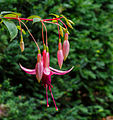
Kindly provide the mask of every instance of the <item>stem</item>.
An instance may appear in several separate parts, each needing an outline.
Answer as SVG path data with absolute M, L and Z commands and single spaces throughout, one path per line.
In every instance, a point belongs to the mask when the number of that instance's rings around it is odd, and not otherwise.
M 43 44 L 46 44 L 44 43 L 44 39 L 43 28 L 43 22 L 42 24 L 42 36 Z
M 65 27 L 67 30 L 67 27 L 65 23 L 61 20 L 60 21 Z
M 22 34 L 22 30 L 20 21 L 19 19 L 19 23 L 21 31 L 20 30 L 21 34 L 21 36 L 23 39 Z
M 60 24 L 51 22 L 45 21 L 43 22 L 55 24 L 61 27 L 62 27 Z
M 59 38 L 60 40 L 60 36 L 59 27 L 57 24 L 58 30 Z M 58 21 L 57 22 L 58 24 Z
M 45 21 L 58 20 L 59 20 L 64 17 L 60 17 L 60 18 L 48 19 L 43 19 L 41 20 Z M 33 21 L 33 19 L 21 18 L 19 18 L 20 20 Z M 9 19 L 13 19 L 17 20 L 19 19 L 15 17 L 5 17 L 3 18 Z M 0 19 L 2 19 L 1 17 Z
M 55 20 L 59 20 L 64 17 L 59 17 L 61 18 L 57 18 L 49 19 L 43 19 L 43 21 L 48 21 Z
M 18 18 L 19 21 L 24 25 L 31 36 L 35 43 L 38 49 L 39 51 L 40 49 L 35 39 L 31 33 L 28 28 L 25 24 L 26 23 L 24 23 Z
M 20 20 L 22 20 L 33 21 L 33 19 L 21 18 L 20 17 L 19 20 Z M 13 19 L 18 20 L 16 17 L 5 17 L 3 18 L 9 19 Z M 1 17 L 0 19 L 2 19 Z
M 43 21 L 41 21 L 46 31 L 46 46 L 48 46 L 47 39 L 47 30 L 45 24 L 44 25 Z

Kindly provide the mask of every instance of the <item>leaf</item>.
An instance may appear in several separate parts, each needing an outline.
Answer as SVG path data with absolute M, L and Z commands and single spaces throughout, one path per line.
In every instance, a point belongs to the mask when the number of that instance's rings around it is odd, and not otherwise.
M 68 22 L 74 25 L 75 23 L 73 21 L 69 20 L 68 21 Z
M 31 15 L 33 16 L 29 16 L 27 19 L 39 18 L 41 19 L 41 17 L 36 15 Z
M 65 20 L 69 28 L 70 27 L 72 30 L 73 28 L 71 24 L 75 24 L 70 20 L 69 20 L 63 15 L 61 15 Z
M 13 14 L 17 16 L 21 16 L 21 13 L 19 13 L 8 11 L 5 11 L 1 12 L 1 15 L 6 14 Z
M 58 18 L 59 16 L 59 15 L 51 13 L 51 14 L 48 15 L 52 15 Z
M 6 20 L 3 19 L 3 22 L 6 26 L 10 34 L 11 40 L 13 40 L 17 35 L 18 31 L 16 26 L 14 22 Z
M 41 17 L 36 15 L 31 15 L 33 16 L 29 16 L 27 19 L 39 18 L 41 19 Z M 28 22 L 27 20 L 26 22 Z
M 26 34 L 25 30 L 23 28 L 22 30 L 23 34 Z M 20 26 L 16 26 L 18 30 L 21 30 Z
M 69 26 L 72 30 L 73 29 L 72 25 L 70 25 L 72 24 L 67 21 L 68 28 Z
M 17 17 L 17 15 L 15 14 L 8 14 L 4 15 L 4 17 Z
M 33 24 L 37 22 L 40 22 L 41 20 L 41 18 L 33 18 Z
M 21 13 L 12 12 L 12 14 L 14 14 L 18 16 L 21 16 Z
M 4 11 L 0 13 L 1 15 L 4 14 L 13 13 L 10 11 Z

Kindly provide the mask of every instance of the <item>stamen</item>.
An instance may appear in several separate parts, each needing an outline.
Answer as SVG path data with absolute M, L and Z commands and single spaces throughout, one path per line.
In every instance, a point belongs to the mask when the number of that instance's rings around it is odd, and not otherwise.
M 47 107 L 49 107 L 48 101 L 48 97 L 47 88 L 47 83 L 46 86 L 46 97 L 47 103 Z
M 51 89 L 50 87 L 50 89 L 51 95 L 56 109 L 57 112 L 58 110 L 58 109 L 55 102 Z

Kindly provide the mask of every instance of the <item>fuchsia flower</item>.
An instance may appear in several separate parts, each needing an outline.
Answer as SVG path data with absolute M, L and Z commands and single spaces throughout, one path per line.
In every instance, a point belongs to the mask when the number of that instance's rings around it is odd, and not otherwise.
M 68 39 L 68 33 L 66 31 L 64 40 L 63 45 L 63 51 L 64 61 L 65 61 L 69 53 L 70 45 Z
M 36 75 L 36 77 L 38 80 L 39 82 L 41 79 L 42 85 L 44 85 L 45 88 L 46 86 L 46 95 L 47 103 L 47 107 L 49 107 L 48 101 L 48 97 L 47 88 L 48 88 L 50 92 L 56 109 L 57 111 L 58 109 L 55 102 L 52 92 L 51 88 L 53 88 L 53 86 L 51 84 L 51 76 L 55 74 L 56 75 L 63 75 L 69 73 L 73 68 L 73 67 L 70 69 L 66 71 L 63 71 L 55 69 L 49 66 L 49 58 L 50 60 L 49 55 L 48 47 L 47 46 L 47 53 L 45 48 L 44 50 L 43 53 L 43 59 L 42 57 L 41 62 L 39 58 L 40 54 L 38 54 L 37 63 L 35 69 L 28 69 L 24 67 L 20 64 L 21 69 L 25 71 L 25 72 L 29 74 Z M 42 64 L 43 66 L 43 71 L 42 68 Z M 43 77 L 38 77 L 41 76 Z

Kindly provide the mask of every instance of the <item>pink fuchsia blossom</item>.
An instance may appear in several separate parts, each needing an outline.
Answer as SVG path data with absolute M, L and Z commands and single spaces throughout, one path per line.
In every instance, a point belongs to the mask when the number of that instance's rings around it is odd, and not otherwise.
M 49 52 L 48 51 L 44 54 L 46 54 L 46 58 L 44 62 L 43 60 L 44 60 L 42 57 L 42 61 L 43 63 L 46 62 L 45 67 L 43 67 L 44 70 L 43 71 L 42 80 L 41 78 L 42 86 L 43 84 L 45 88 L 46 86 L 46 95 L 47 103 L 47 107 L 49 107 L 48 99 L 48 95 L 47 90 L 48 88 L 50 92 L 56 109 L 57 111 L 58 109 L 55 102 L 52 92 L 51 88 L 53 88 L 53 86 L 51 84 L 51 76 L 55 74 L 56 75 L 63 75 L 69 73 L 73 68 L 73 67 L 70 69 L 66 71 L 63 71 L 55 69 L 49 66 Z M 37 70 L 36 66 L 35 69 L 28 69 L 24 67 L 20 64 L 21 69 L 25 71 L 27 73 L 32 75 L 36 75 L 37 77 Z
M 48 101 L 47 88 L 48 88 L 51 93 L 52 98 L 55 105 L 56 110 L 58 110 L 58 109 L 55 102 L 51 89 L 52 88 L 54 87 L 51 85 L 51 75 L 55 75 L 53 74 L 58 75 L 63 75 L 69 73 L 73 68 L 73 67 L 70 69 L 66 71 L 63 71 L 55 69 L 51 67 L 49 67 L 50 72 L 48 75 L 48 71 L 46 75 L 46 72 L 44 72 L 41 80 L 42 82 L 42 86 L 43 84 L 45 88 L 46 86 L 46 95 L 47 103 L 47 107 L 49 107 Z M 21 69 L 25 71 L 25 72 L 29 74 L 36 75 L 36 69 L 28 69 L 24 67 L 20 64 Z
M 70 45 L 68 39 L 68 33 L 66 31 L 64 40 L 63 45 L 63 51 L 64 61 L 65 61 L 69 53 Z

